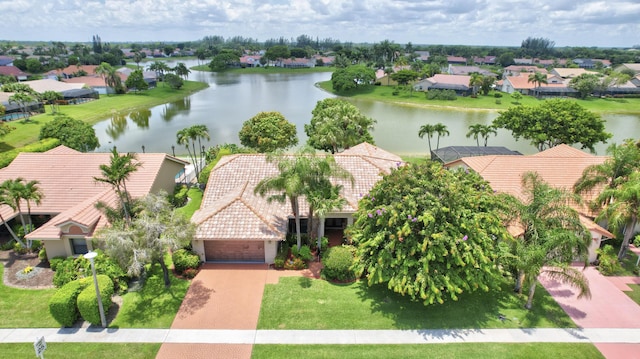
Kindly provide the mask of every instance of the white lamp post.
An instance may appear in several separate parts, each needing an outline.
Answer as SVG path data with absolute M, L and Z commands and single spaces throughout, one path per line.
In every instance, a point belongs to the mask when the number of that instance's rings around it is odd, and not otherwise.
M 92 251 L 85 254 L 84 257 L 90 260 L 92 270 L 94 285 L 95 287 L 98 304 L 102 327 L 106 328 L 107 325 L 103 306 L 102 302 L 98 283 L 96 275 L 95 266 L 94 260 L 98 253 Z

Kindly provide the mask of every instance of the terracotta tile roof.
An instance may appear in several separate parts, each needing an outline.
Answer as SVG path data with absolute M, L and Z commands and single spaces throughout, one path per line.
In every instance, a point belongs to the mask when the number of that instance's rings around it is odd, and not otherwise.
M 199 226 L 195 238 L 204 239 L 239 239 L 266 240 L 283 239 L 287 229 L 287 219 L 293 215 L 288 199 L 283 203 L 274 202 L 269 203 L 267 199 L 255 194 L 254 189 L 261 180 L 279 174 L 275 165 L 266 161 L 266 156 L 261 154 L 242 154 L 223 157 L 211 172 L 200 209 L 194 215 L 191 220 Z M 333 180 L 334 184 L 343 184 L 342 196 L 349 202 L 341 211 L 348 213 L 356 210 L 360 195 L 368 193 L 374 184 L 393 168 L 402 163 L 400 158 L 376 147 L 365 143 L 351 148 L 334 156 L 335 161 L 354 176 L 354 186 L 347 180 Z M 300 197 L 300 212 L 304 217 L 308 212 L 308 205 L 304 199 Z
M 45 153 L 20 153 L 10 165 L 0 170 L 0 181 L 21 177 L 28 181 L 35 180 L 39 182 L 38 186 L 44 194 L 40 205 L 32 205 L 32 214 L 64 215 L 60 220 L 72 219 L 80 223 L 88 224 L 93 222 L 99 215 L 92 206 L 85 205 L 85 201 L 97 198 L 110 198 L 113 194 L 111 187 L 93 179 L 101 176 L 100 165 L 109 163 L 110 153 L 82 153 L 64 146 L 60 146 Z M 155 185 L 161 168 L 165 160 L 175 161 L 184 164 L 184 162 L 165 154 L 153 153 L 137 154 L 138 161 L 142 164 L 140 168 L 132 174 L 127 182 L 127 189 L 132 197 L 140 197 L 149 193 Z M 18 214 L 7 206 L 1 206 L 0 212 L 7 221 Z M 59 224 L 52 220 L 42 227 L 53 226 Z M 51 234 L 50 229 L 40 228 L 45 233 Z M 27 204 L 22 204 L 25 209 Z
M 18 68 L 14 66 L 0 66 L 0 75 L 17 77 L 18 76 L 27 76 L 27 74 Z
M 573 186 L 588 166 L 602 163 L 608 158 L 604 156 L 595 156 L 563 144 L 534 155 L 524 156 L 502 156 L 498 155 L 488 156 L 465 157 L 444 165 L 449 168 L 461 166 L 465 166 L 474 170 L 487 180 L 495 191 L 507 193 L 524 200 L 523 190 L 521 184 L 522 175 L 527 172 L 537 172 L 544 181 L 554 187 L 572 190 Z M 575 205 L 576 209 L 585 216 L 581 220 L 590 228 L 595 228 L 600 233 L 607 236 L 613 235 L 589 219 L 593 214 L 584 206 Z M 583 200 L 587 203 L 595 197 L 596 191 L 583 195 Z
M 458 85 L 469 86 L 471 76 L 465 75 L 453 75 L 441 74 L 437 74 L 432 77 L 427 79 L 430 82 L 434 84 L 449 84 Z
M 582 68 L 553 68 L 552 72 L 562 77 L 563 78 L 571 78 L 576 77 L 583 74 L 598 74 L 595 72 L 586 70 Z

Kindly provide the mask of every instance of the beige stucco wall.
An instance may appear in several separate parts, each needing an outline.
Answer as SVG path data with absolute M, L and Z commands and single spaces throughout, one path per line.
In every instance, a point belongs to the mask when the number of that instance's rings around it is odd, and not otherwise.
M 275 257 L 277 253 L 278 241 L 265 241 L 264 245 L 265 257 L 265 263 L 270 264 L 274 263 Z
M 62 257 L 66 257 L 70 255 L 69 249 L 68 239 L 65 247 L 65 241 L 61 240 L 47 240 L 43 242 L 44 246 L 46 250 L 47 256 L 49 260 L 55 257 L 61 256 Z
M 192 248 L 195 253 L 199 255 L 202 262 L 205 262 L 206 260 L 204 246 L 204 241 L 202 240 L 193 240 L 192 243 Z
M 183 164 L 175 162 L 171 160 L 165 160 L 159 171 L 155 181 L 151 189 L 152 193 L 156 193 L 162 190 L 166 191 L 167 193 L 172 194 L 176 185 L 175 181 L 175 177 L 180 171 L 184 169 Z
M 588 249 L 588 262 L 590 263 L 594 262 L 597 258 L 597 254 L 596 252 L 600 247 L 602 239 L 601 235 L 592 231 L 590 231 L 591 236 L 592 240 L 590 245 Z

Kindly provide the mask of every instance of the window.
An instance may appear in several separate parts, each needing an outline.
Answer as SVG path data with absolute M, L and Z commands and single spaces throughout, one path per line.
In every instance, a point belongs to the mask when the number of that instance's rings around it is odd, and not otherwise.
M 74 255 L 84 254 L 88 253 L 88 249 L 86 240 L 81 238 L 73 238 L 72 237 L 71 242 L 72 251 Z

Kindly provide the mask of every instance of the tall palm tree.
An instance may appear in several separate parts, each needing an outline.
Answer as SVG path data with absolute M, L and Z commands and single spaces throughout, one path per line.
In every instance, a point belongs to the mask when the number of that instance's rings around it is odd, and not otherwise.
M 473 91 L 473 95 L 477 95 L 478 90 L 482 85 L 484 76 L 478 72 L 474 72 L 470 74 L 470 78 L 469 85 L 472 87 Z
M 505 194 L 505 201 L 510 204 L 511 218 L 507 221 L 513 226 L 522 230 L 521 238 L 515 239 L 511 247 L 513 258 L 512 264 L 517 271 L 516 282 L 516 290 L 520 292 L 525 279 L 529 284 L 529 290 L 526 308 L 531 309 L 538 278 L 541 273 L 545 273 L 551 277 L 577 287 L 580 291 L 579 297 L 590 295 L 587 281 L 581 271 L 571 267 L 571 263 L 577 258 L 586 259 L 591 238 L 589 231 L 581 224 L 578 212 L 569 205 L 572 201 L 579 202 L 579 197 L 565 190 L 552 187 L 546 183 L 534 171 L 523 174 L 522 181 L 522 187 L 525 198 L 519 199 Z
M 610 157 L 602 163 L 589 166 L 585 170 L 574 186 L 574 192 L 579 194 L 591 191 L 593 189 L 603 185 L 609 188 L 614 188 L 620 184 L 628 180 L 629 176 L 640 168 L 640 148 L 638 148 L 633 140 L 627 138 L 622 145 L 612 144 L 607 148 L 607 153 Z
M 24 230 L 26 235 L 34 229 L 31 214 L 31 206 L 32 200 L 36 205 L 40 205 L 42 198 L 45 196 L 38 186 L 39 182 L 36 180 L 31 180 L 33 181 L 26 182 L 23 190 L 22 197 L 26 202 L 27 206 L 28 218 L 28 227 Z M 29 240 L 27 243 L 29 248 L 32 246 Z
M 12 199 L 8 196 L 7 189 L 0 185 L 0 206 L 5 205 L 11 207 L 15 212 L 16 208 Z M 5 219 L 0 212 L 0 219 L 4 224 L 6 228 L 14 240 L 22 246 L 26 248 L 26 244 L 19 238 Z
M 472 137 L 477 141 L 477 145 L 479 148 L 479 137 L 483 138 L 484 142 L 484 146 L 486 147 L 488 143 L 488 139 L 491 134 L 497 135 L 497 131 L 495 127 L 491 125 L 475 124 L 469 126 L 469 131 L 466 135 L 467 138 Z
M 137 156 L 133 153 L 128 153 L 124 155 L 120 155 L 114 146 L 111 155 L 109 165 L 105 164 L 101 164 L 100 167 L 102 173 L 102 177 L 94 177 L 94 181 L 106 183 L 112 186 L 118 197 L 124 213 L 124 218 L 127 223 L 130 223 L 131 219 L 130 211 L 131 207 L 131 199 L 127 190 L 126 182 L 132 173 L 136 171 L 142 164 L 137 161 Z
M 176 64 L 176 65 L 173 69 L 173 70 L 176 75 L 181 77 L 185 79 L 186 80 L 188 76 L 191 72 L 185 64 L 181 62 L 180 62 Z
M 542 83 L 546 84 L 548 83 L 547 76 L 547 75 L 541 72 L 537 72 L 531 73 L 528 77 L 528 82 L 533 83 L 535 87 L 540 87 Z
M 436 150 L 439 149 L 439 140 L 441 136 L 446 136 L 450 135 L 450 133 L 447 129 L 446 125 L 445 125 L 441 123 L 438 123 L 434 125 L 434 131 L 437 135 L 437 139 Z
M 19 178 L 5 180 L 0 186 L 6 195 L 7 199 L 12 202 L 12 206 L 17 211 L 22 225 L 26 233 L 27 229 L 27 225 L 24 218 L 21 206 L 21 202 L 24 196 L 25 188 L 25 180 L 21 177 L 17 177 Z
M 435 126 L 430 124 L 425 124 L 420 127 L 418 134 L 419 137 L 422 138 L 427 134 L 427 138 L 429 147 L 429 151 L 431 154 L 432 149 L 431 142 L 431 137 L 432 139 L 434 132 L 435 134 Z
M 317 234 L 317 247 L 321 249 L 321 239 L 324 234 L 324 223 L 327 214 L 333 211 L 342 209 L 347 203 L 346 199 L 340 196 L 340 192 L 343 188 L 342 185 L 329 185 L 312 192 L 307 195 L 307 200 L 309 204 L 309 217 L 310 225 L 313 221 L 314 212 L 319 220 L 319 224 Z
M 193 162 L 196 178 L 199 178 L 201 168 L 203 159 L 198 160 L 198 153 L 202 147 L 201 143 L 202 139 L 210 140 L 210 136 L 206 125 L 193 125 L 193 126 L 179 130 L 177 133 L 177 143 L 181 145 L 185 145 L 192 163 Z M 196 149 L 196 141 L 197 139 L 199 149 Z M 201 157 L 205 157 L 203 153 Z M 191 148 L 188 146 L 191 145 Z
M 598 220 L 602 219 L 606 219 L 610 227 L 615 231 L 619 231 L 624 229 L 624 237 L 618 255 L 619 260 L 623 259 L 628 249 L 631 238 L 633 238 L 635 229 L 640 215 L 640 172 L 636 171 L 630 174 L 627 181 L 622 181 L 617 187 L 606 187 L 596 199 L 597 203 L 605 203 L 603 210 L 597 218 Z

